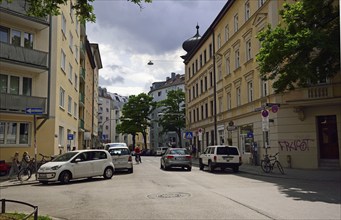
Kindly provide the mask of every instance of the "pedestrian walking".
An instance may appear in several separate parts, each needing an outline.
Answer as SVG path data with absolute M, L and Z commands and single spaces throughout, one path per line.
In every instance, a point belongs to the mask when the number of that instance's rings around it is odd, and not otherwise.
M 17 175 L 19 171 L 19 153 L 17 152 L 15 152 L 14 157 L 13 155 L 11 167 L 9 173 L 8 179 L 12 179 L 10 178 L 14 175 Z

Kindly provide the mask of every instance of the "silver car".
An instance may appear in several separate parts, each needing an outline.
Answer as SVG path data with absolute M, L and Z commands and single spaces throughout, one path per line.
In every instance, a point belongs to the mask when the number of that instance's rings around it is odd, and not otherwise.
M 131 153 L 128 147 L 122 146 L 116 146 L 114 147 L 109 147 L 108 150 L 112 158 L 112 160 L 116 170 L 128 170 L 129 173 L 133 173 L 133 166 Z
M 183 169 L 187 168 L 187 171 L 191 171 L 192 165 L 192 158 L 188 150 L 184 148 L 168 148 L 166 152 L 162 156 L 160 160 L 160 168 L 166 170 L 170 169 L 168 168 L 179 167 Z

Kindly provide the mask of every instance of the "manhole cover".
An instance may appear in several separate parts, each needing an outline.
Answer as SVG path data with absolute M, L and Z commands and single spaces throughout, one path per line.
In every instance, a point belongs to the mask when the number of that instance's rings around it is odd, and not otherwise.
M 151 199 L 155 199 L 162 198 L 160 199 L 176 198 L 182 198 L 189 197 L 192 195 L 189 193 L 177 192 L 174 192 L 170 193 L 165 193 L 153 194 L 146 196 Z

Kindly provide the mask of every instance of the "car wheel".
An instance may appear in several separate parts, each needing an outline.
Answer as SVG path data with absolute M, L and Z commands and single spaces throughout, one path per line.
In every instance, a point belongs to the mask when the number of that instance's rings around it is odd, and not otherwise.
M 162 160 L 160 160 L 160 169 L 163 169 Z
M 213 168 L 212 163 L 210 160 L 208 163 L 208 168 L 209 172 L 213 172 L 214 170 L 214 166 Z
M 199 162 L 199 169 L 202 170 L 204 169 L 204 164 L 202 163 L 202 159 L 200 159 Z
M 192 168 L 190 167 L 188 167 L 187 170 L 188 171 L 190 172 Z
M 129 169 L 128 170 L 129 173 L 133 173 L 133 167 Z
M 113 175 L 113 169 L 109 167 L 107 167 L 104 172 L 104 175 L 103 175 L 105 179 L 111 179 Z
M 71 173 L 67 171 L 64 171 L 60 174 L 59 179 L 62 184 L 66 184 L 70 182 L 71 178 Z

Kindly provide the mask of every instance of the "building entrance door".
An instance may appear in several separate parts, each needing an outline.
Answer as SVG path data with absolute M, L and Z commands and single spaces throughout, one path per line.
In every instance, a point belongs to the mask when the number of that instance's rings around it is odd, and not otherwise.
M 320 155 L 320 159 L 339 159 L 339 151 L 338 136 L 337 127 L 336 116 L 334 115 L 330 115 L 328 116 L 319 116 L 317 117 L 318 127 L 319 143 Z

